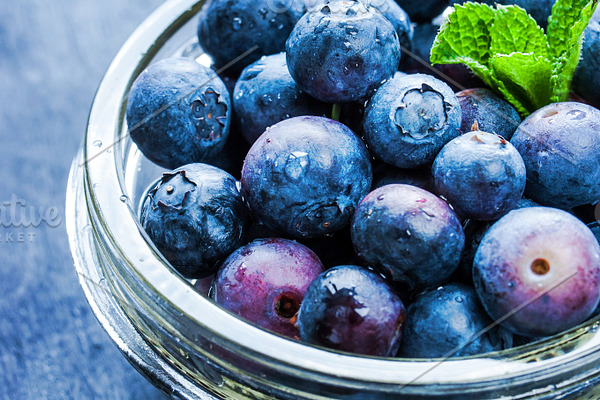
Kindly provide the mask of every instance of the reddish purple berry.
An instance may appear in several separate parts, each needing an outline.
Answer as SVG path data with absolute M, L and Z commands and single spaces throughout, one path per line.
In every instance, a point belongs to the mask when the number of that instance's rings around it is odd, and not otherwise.
M 272 331 L 294 338 L 299 337 L 298 329 L 293 322 L 308 286 L 324 269 L 320 260 L 309 248 L 294 241 L 276 238 L 258 239 L 240 248 L 230 255 L 217 273 L 212 288 L 212 295 L 215 302 L 246 319 Z
M 499 319 L 514 313 L 502 323 L 513 332 L 526 336 L 549 336 L 573 327 L 582 322 L 592 314 L 600 299 L 600 248 L 593 234 L 585 224 L 567 212 L 558 209 L 543 207 L 531 207 L 512 211 L 495 223 L 485 235 L 476 253 L 473 268 L 473 278 L 476 290 L 486 310 L 492 318 Z

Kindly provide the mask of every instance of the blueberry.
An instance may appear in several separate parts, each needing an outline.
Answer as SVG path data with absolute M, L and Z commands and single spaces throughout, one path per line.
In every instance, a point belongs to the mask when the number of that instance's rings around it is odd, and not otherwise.
M 243 243 L 245 230 L 248 224 L 249 213 L 237 188 L 235 179 L 227 173 L 213 166 L 197 163 L 183 166 L 163 175 L 162 179 L 148 193 L 141 206 L 141 224 L 157 248 L 174 267 L 187 278 L 204 278 L 213 273 L 218 267 L 217 263 Z
M 286 43 L 286 52 L 289 71 L 300 88 L 310 95 L 325 102 L 334 103 L 352 102 L 369 96 L 385 80 L 391 77 L 398 68 L 401 54 L 398 36 L 392 25 L 379 11 L 358 1 L 331 1 L 304 15 L 295 26 Z
M 404 49 L 411 50 L 412 46 L 412 41 L 414 33 L 414 28 L 408 15 L 398 4 L 395 0 L 363 0 L 361 1 L 369 7 L 372 7 L 379 11 L 392 24 L 398 35 L 400 46 Z M 323 5 L 331 0 L 312 0 L 319 5 Z M 317 4 L 316 4 L 311 8 L 314 9 Z
M 421 293 L 407 309 L 407 315 L 401 347 L 398 355 L 401 357 L 418 358 L 464 357 L 503 349 L 503 342 L 496 329 L 483 332 L 493 323 L 481 305 L 473 288 L 459 283 L 451 283 L 443 286 Z
M 449 0 L 422 0 L 418 1 L 410 0 L 396 0 L 399 5 L 407 12 L 412 20 L 419 23 L 428 22 L 441 14 L 449 5 Z
M 308 287 L 298 315 L 298 324 L 301 341 L 343 351 L 378 356 L 394 356 L 399 346 L 406 313 L 403 303 L 398 296 L 380 276 L 359 266 L 349 265 L 341 265 L 333 268 L 319 275 Z
M 518 334 L 526 336 L 548 336 L 571 328 L 588 318 L 600 301 L 600 248 L 592 232 L 579 220 L 565 211 L 546 207 L 530 207 L 512 211 L 495 223 L 485 235 L 476 253 L 473 266 L 473 277 L 476 290 L 486 310 L 493 319 L 509 317 L 501 322 L 505 327 Z
M 534 112 L 520 125 L 510 141 L 520 153 L 525 163 L 527 174 L 526 196 L 542 205 L 566 209 L 570 209 L 579 205 L 595 203 L 600 197 L 600 131 L 600 110 L 585 104 L 573 102 L 551 104 Z
M 219 69 L 227 68 L 228 72 L 234 74 L 239 74 L 244 68 L 264 55 L 274 54 L 284 51 L 286 39 L 305 10 L 304 1 L 264 0 L 210 0 L 201 8 L 198 29 L 198 38 L 201 46 L 213 59 L 215 67 Z
M 600 53 L 600 7 L 595 12 L 584 33 L 581 55 L 581 58 L 574 76 L 573 84 L 573 88 L 575 92 L 586 100 L 600 106 L 600 74 L 597 73 L 600 68 L 600 59 L 598 56 Z
M 472 131 L 475 124 L 476 130 L 493 133 L 502 137 L 507 140 L 511 139 L 515 131 L 521 122 L 521 119 L 516 109 L 489 89 L 481 88 L 467 89 L 456 94 L 460 104 L 462 115 L 461 133 L 466 133 Z
M 412 48 L 412 41 L 414 33 L 414 27 L 407 12 L 394 0 L 364 0 L 368 5 L 375 8 L 383 14 L 392 24 L 398 35 L 400 45 L 403 50 L 405 49 L 410 51 Z
M 298 238 L 308 238 L 333 233 L 348 224 L 351 216 L 358 203 L 369 191 L 373 179 L 368 152 L 363 142 L 349 129 L 341 123 L 323 117 L 305 116 L 287 119 L 271 127 L 252 146 L 245 159 L 242 171 L 242 191 L 255 217 L 270 228 Z
M 131 138 L 146 157 L 160 166 L 171 169 L 190 163 L 205 161 L 222 150 L 229 133 L 231 104 L 229 94 L 221 79 L 211 70 L 189 59 L 183 58 L 169 58 L 151 65 L 136 78 L 130 90 L 127 102 L 127 124 Z
M 264 56 L 258 61 L 248 66 L 242 73 L 235 87 L 233 102 L 236 122 L 244 137 L 249 143 L 253 143 L 267 128 L 276 123 L 294 116 L 309 115 L 320 115 L 325 116 L 332 107 L 320 102 L 302 92 L 291 77 L 287 68 L 285 52 L 276 55 Z
M 464 245 L 464 233 L 461 225 L 455 214 L 445 202 L 436 196 L 422 189 L 412 186 L 400 184 L 391 184 L 377 189 L 368 194 L 359 205 L 352 220 L 352 239 L 356 252 L 370 265 L 381 268 L 388 273 L 399 286 L 409 291 L 418 288 L 422 288 L 443 283 L 457 268 Z
M 436 158 L 432 168 L 433 179 L 437 194 L 445 197 L 453 206 L 458 214 L 466 218 L 487 221 L 497 219 L 515 207 L 525 191 L 526 175 L 524 162 L 518 151 L 508 142 L 499 136 L 481 131 L 473 131 L 453 140 L 445 146 Z
M 365 140 L 375 155 L 385 162 L 400 168 L 412 168 L 431 163 L 445 144 L 459 135 L 459 129 L 461 121 L 461 111 L 457 98 L 448 85 L 431 76 L 422 74 L 398 75 L 381 86 L 370 100 L 365 112 L 364 124 Z
M 317 256 L 308 248 L 294 241 L 276 238 L 256 240 L 238 249 L 227 258 L 217 273 L 213 282 L 212 295 L 215 302 L 242 317 L 262 327 L 287 336 L 296 338 L 300 335 L 294 321 L 308 286 L 323 270 L 323 266 Z

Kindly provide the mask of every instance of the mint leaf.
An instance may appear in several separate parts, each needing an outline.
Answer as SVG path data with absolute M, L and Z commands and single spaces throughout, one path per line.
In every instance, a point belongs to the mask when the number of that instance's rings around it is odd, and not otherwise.
M 599 0 L 557 0 L 552 9 L 552 15 L 549 20 L 547 35 L 550 48 L 550 54 L 554 59 L 554 71 L 551 79 L 552 93 L 551 102 L 567 101 L 574 73 L 578 64 L 581 51 L 583 33 L 593 15 Z
M 490 28 L 491 41 L 490 48 L 490 54 L 503 54 L 508 55 L 515 52 L 524 53 L 534 53 L 539 56 L 543 57 L 547 57 L 548 53 L 548 42 L 544 33 L 543 29 L 538 26 L 536 21 L 523 9 L 517 6 L 512 5 L 508 6 L 499 6 L 498 4 L 493 24 Z
M 553 74 L 550 81 L 550 85 L 552 94 L 550 102 L 562 102 L 568 100 L 573 77 L 578 64 L 581 51 L 581 43 L 579 43 L 574 51 L 568 51 L 555 61 Z
M 581 41 L 581 36 L 588 24 L 597 6 L 598 0 L 557 0 L 553 6 L 547 29 L 547 35 L 550 48 L 550 54 L 556 58 L 560 58 L 575 45 Z
M 501 83 L 497 88 L 505 98 L 508 101 L 516 108 L 518 112 L 524 115 L 528 115 L 532 110 L 536 110 L 548 104 L 549 104 L 552 92 L 549 83 L 553 72 L 553 65 L 544 57 L 539 56 L 533 53 L 518 53 L 516 52 L 509 55 L 496 55 L 492 58 L 491 63 L 495 76 Z
M 556 0 L 549 23 L 547 35 L 522 8 L 515 6 L 506 6 L 498 5 L 494 8 L 485 4 L 467 2 L 463 6 L 457 5 L 440 29 L 431 50 L 431 64 L 465 64 L 491 88 L 503 95 L 524 117 L 549 103 L 567 100 L 573 76 L 580 56 L 582 36 L 600 0 Z
M 490 55 L 489 49 L 491 40 L 489 32 L 489 28 L 494 18 L 495 13 L 492 7 L 485 4 L 473 3 L 466 3 L 462 5 L 456 5 L 451 13 L 441 27 L 432 47 L 430 60 L 432 64 L 465 64 L 469 67 L 489 85 L 493 82 L 491 72 L 487 66 Z

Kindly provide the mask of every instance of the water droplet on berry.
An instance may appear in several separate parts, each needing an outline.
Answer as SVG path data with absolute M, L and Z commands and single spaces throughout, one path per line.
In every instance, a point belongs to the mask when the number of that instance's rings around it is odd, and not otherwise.
M 365 317 L 368 315 L 369 311 L 370 311 L 368 307 L 358 307 L 354 309 L 355 313 L 364 318 Z
M 327 284 L 326 287 L 330 294 L 333 295 L 337 293 L 337 288 L 335 284 L 330 282 L 330 283 Z
M 423 209 L 421 211 L 425 216 L 426 220 L 430 221 L 431 220 L 434 218 L 435 218 L 435 214 L 427 210 Z
M 572 110 L 568 112 L 567 115 L 571 117 L 572 120 L 581 120 L 586 118 L 587 114 L 586 112 L 579 110 Z
M 351 25 L 348 25 L 346 28 L 346 32 L 348 35 L 352 35 L 352 36 L 356 35 L 359 31 L 360 30 L 356 27 Z
M 270 95 L 266 94 L 262 96 L 261 101 L 264 105 L 270 105 L 273 101 L 273 100 Z
M 376 27 L 375 40 L 375 41 L 377 44 L 381 44 L 382 40 L 381 39 L 381 35 L 380 31 L 378 27 Z
M 235 31 L 240 30 L 242 25 L 243 21 L 240 17 L 236 17 L 231 21 L 233 22 L 232 27 Z
M 328 26 L 330 22 L 330 20 L 328 19 L 324 19 L 315 27 L 314 32 L 316 35 L 321 34 Z
M 284 170 L 286 176 L 293 181 L 299 180 L 306 172 L 310 163 L 310 161 L 307 152 L 293 152 L 288 158 L 285 165 Z
M 333 83 L 336 83 L 336 79 L 335 74 L 333 71 L 329 70 L 327 72 L 328 79 Z

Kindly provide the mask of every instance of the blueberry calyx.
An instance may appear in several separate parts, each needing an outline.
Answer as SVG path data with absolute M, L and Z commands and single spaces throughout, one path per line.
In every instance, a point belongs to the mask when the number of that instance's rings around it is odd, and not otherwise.
M 312 233 L 317 225 L 327 231 L 329 231 L 332 225 L 337 221 L 344 220 L 354 213 L 354 207 L 350 205 L 345 205 L 337 201 L 331 201 L 325 203 L 319 204 L 312 208 L 308 209 L 299 215 L 297 219 L 293 225 L 298 233 L 303 237 Z
M 203 94 L 197 95 L 191 103 L 191 113 L 194 119 L 194 124 L 196 128 L 196 138 L 199 140 L 212 141 L 220 138 L 222 134 L 226 124 L 228 107 L 225 102 L 219 100 L 221 95 L 211 87 L 208 87 Z M 210 130 L 206 130 L 206 123 Z
M 275 304 L 275 311 L 277 314 L 279 316 L 286 319 L 292 319 L 297 313 L 300 308 L 300 302 L 302 301 L 296 298 L 299 297 L 292 293 L 281 293 L 277 298 Z
M 534 274 L 539 275 L 543 275 L 547 274 L 550 270 L 550 266 L 547 260 L 540 258 L 534 260 L 531 264 L 531 269 Z
M 431 134 L 440 132 L 447 123 L 448 116 L 447 109 L 449 105 L 445 100 L 442 94 L 435 90 L 427 84 L 423 83 L 420 88 L 408 90 L 397 107 L 394 117 L 394 121 L 401 133 L 410 137 L 415 140 L 422 141 L 422 140 L 433 141 Z M 414 121 L 407 120 L 403 115 L 407 109 L 410 114 L 414 114 L 409 110 L 412 109 L 416 111 L 413 113 L 419 116 L 418 120 Z
M 164 210 L 171 209 L 182 210 L 191 193 L 196 189 L 197 184 L 189 179 L 184 170 L 173 173 L 164 173 L 160 184 L 149 192 L 149 196 L 152 198 L 158 198 L 157 202 L 153 209 L 160 208 Z

